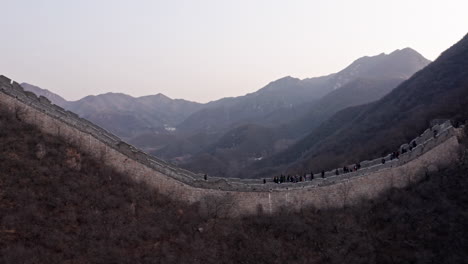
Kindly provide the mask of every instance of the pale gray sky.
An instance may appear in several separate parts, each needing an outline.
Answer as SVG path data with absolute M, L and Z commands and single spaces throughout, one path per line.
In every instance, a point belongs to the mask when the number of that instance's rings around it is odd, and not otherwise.
M 204 102 L 228 96 L 236 96 L 257 90 L 269 82 L 287 75 L 302 78 L 319 76 L 338 71 L 359 57 L 393 50 L 410 46 L 432 61 L 443 51 L 463 37 L 468 31 L 468 0 L 394 0 L 390 1 L 368 0 L 339 1 L 283 0 L 162 0 L 0 0 L 1 13 L 0 18 L 0 73 L 21 82 L 28 82 L 56 92 L 69 100 L 76 100 L 86 95 L 110 92 L 121 92 L 136 96 L 163 93 L 171 97 Z

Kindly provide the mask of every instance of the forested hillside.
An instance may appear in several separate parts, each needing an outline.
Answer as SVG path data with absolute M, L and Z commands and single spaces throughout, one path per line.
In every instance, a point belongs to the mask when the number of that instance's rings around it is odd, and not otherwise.
M 375 200 L 364 200 L 353 207 L 320 210 L 305 207 L 301 212 L 291 212 L 286 208 L 277 214 L 252 216 L 232 219 L 224 218 L 226 208 L 219 210 L 214 203 L 212 209 L 202 211 L 198 204 L 189 205 L 180 203 L 159 194 L 147 186 L 131 181 L 128 176 L 116 173 L 62 140 L 42 134 L 34 127 L 23 123 L 14 116 L 0 109 L 0 263 L 380 263 L 464 263 L 468 258 L 468 194 L 467 160 L 450 168 L 428 175 L 423 181 L 403 190 L 391 190 Z

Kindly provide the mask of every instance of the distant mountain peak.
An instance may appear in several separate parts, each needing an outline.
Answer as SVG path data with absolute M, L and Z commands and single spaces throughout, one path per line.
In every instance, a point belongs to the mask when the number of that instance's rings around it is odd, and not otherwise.
M 289 75 L 288 75 L 284 77 L 277 80 L 296 80 L 298 79 Z
M 175 101 L 174 100 L 167 96 L 161 93 L 157 93 L 159 94 L 143 96 L 137 98 L 138 101 L 141 102 L 146 102 L 152 104 L 165 103 L 169 103 L 173 101 Z
M 172 100 L 171 98 L 161 93 L 157 93 L 159 94 L 154 95 L 155 97 L 163 99 Z
M 269 92 L 278 90 L 282 90 L 285 86 L 289 86 L 301 81 L 299 78 L 297 78 L 289 76 L 286 76 L 271 82 L 257 92 Z
M 96 97 L 112 96 L 113 97 L 131 97 L 133 96 L 124 93 L 114 92 L 106 92 L 108 93 L 100 94 L 96 95 Z
M 397 49 L 387 55 L 389 56 L 413 56 L 419 58 L 423 58 L 425 59 L 420 53 L 413 49 L 409 47 L 408 47 L 401 49 Z
M 389 54 L 381 53 L 379 55 L 362 57 L 356 60 L 343 70 L 337 73 L 333 78 L 334 85 L 333 86 L 334 89 L 338 89 L 350 81 L 358 77 L 378 79 L 384 76 L 387 78 L 402 78 L 407 79 L 416 72 L 428 65 L 431 61 L 428 60 L 412 48 L 406 47 L 408 48 L 398 49 Z
M 269 85 L 273 84 L 284 83 L 295 82 L 300 81 L 300 79 L 293 77 L 288 75 L 288 76 L 283 77 L 274 81 L 270 82 Z

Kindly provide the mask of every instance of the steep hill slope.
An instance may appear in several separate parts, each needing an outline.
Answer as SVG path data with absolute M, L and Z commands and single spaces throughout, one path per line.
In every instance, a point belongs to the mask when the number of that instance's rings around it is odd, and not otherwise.
M 186 155 L 192 155 L 181 160 L 179 164 L 185 168 L 191 170 L 226 177 L 248 177 L 242 170 L 251 164 L 284 150 L 292 145 L 299 138 L 309 132 L 338 111 L 347 107 L 371 102 L 381 98 L 403 81 L 402 79 L 390 79 L 380 80 L 359 78 L 331 92 L 313 104 L 309 111 L 300 118 L 286 124 L 273 127 L 267 127 L 250 124 L 231 129 L 209 145 L 201 148 L 196 152 L 186 152 Z M 166 150 L 154 151 L 154 155 L 160 155 L 170 160 Z M 184 154 L 175 152 L 179 157 Z
M 342 209 L 320 210 L 305 208 L 299 213 L 284 211 L 275 215 L 261 215 L 234 219 L 223 218 L 223 210 L 209 210 L 204 214 L 197 205 L 181 204 L 159 194 L 142 184 L 135 183 L 126 176 L 116 173 L 62 140 L 41 134 L 35 127 L 26 125 L 2 110 L 0 105 L 0 263 L 230 263 L 431 263 L 463 263 L 468 257 L 468 231 L 466 227 L 468 220 L 468 180 L 466 163 L 431 175 L 426 180 L 404 190 L 392 190 L 373 201 L 363 201 L 358 205 Z
M 468 41 L 468 34 L 459 42 L 446 51 L 434 62 L 413 76 L 377 102 L 344 110 L 338 113 L 288 150 L 260 163 L 255 164 L 257 169 L 263 166 L 271 168 L 265 171 L 272 171 L 271 167 L 282 170 L 289 167 L 297 170 L 301 170 L 314 168 L 319 169 L 354 162 L 393 151 L 401 144 L 421 133 L 429 124 L 431 120 L 441 118 L 459 119 L 464 120 L 468 114 Z
M 397 78 L 393 79 L 358 78 L 336 89 L 325 96 L 312 105 L 308 111 L 301 117 L 287 124 L 289 131 L 289 135 L 293 138 L 299 137 L 311 132 L 316 127 L 339 111 L 348 107 L 360 105 L 372 102 L 380 99 L 399 85 L 404 79 Z

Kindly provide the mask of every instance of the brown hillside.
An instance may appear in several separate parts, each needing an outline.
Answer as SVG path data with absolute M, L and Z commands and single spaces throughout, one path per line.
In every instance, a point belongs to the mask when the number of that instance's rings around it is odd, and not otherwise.
M 144 185 L 135 183 L 125 176 L 116 173 L 80 152 L 73 146 L 59 139 L 41 134 L 35 127 L 23 123 L 0 110 L 0 263 L 372 263 L 461 263 L 467 259 L 468 231 L 466 224 L 468 220 L 468 179 L 465 174 L 466 165 L 432 175 L 417 185 L 404 190 L 393 190 L 374 201 L 365 201 L 354 207 L 332 210 L 320 210 L 305 208 L 299 213 L 289 213 L 286 207 L 280 214 L 230 219 L 223 218 L 218 206 L 202 215 L 197 204 L 187 205 L 170 200 Z

